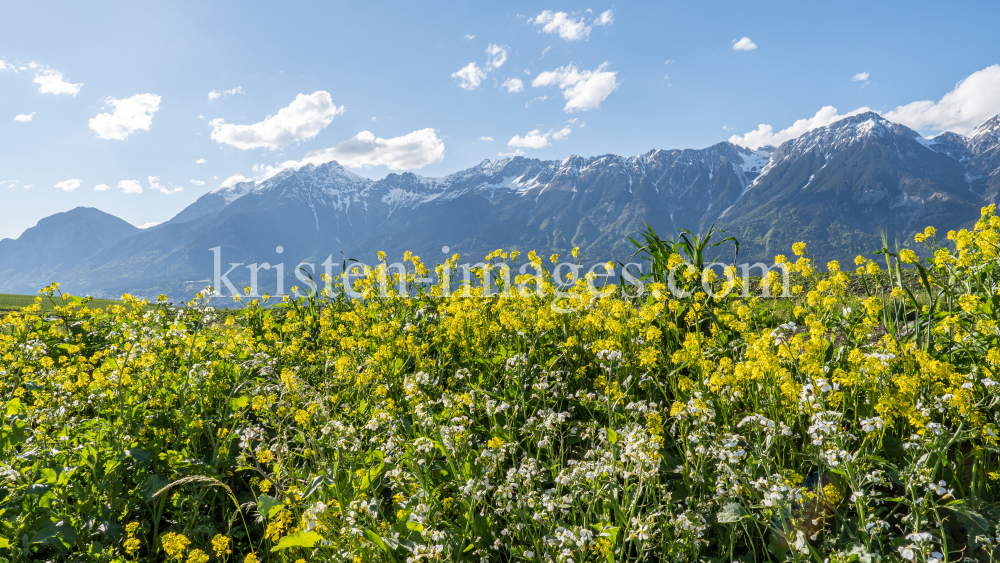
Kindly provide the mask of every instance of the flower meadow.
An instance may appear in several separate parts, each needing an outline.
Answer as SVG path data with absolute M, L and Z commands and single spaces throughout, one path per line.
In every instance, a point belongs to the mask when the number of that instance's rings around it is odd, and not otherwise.
M 0 324 L 0 554 L 4 561 L 148 561 L 256 563 L 270 561 L 488 561 L 492 562 L 773 561 L 994 561 L 1000 536 L 1000 420 L 1000 220 L 988 206 L 974 227 L 939 238 L 931 227 L 916 239 L 927 251 L 899 250 L 858 258 L 850 274 L 839 263 L 816 264 L 800 242 L 784 262 L 800 282 L 782 299 L 711 290 L 745 283 L 730 270 L 700 270 L 714 242 L 685 233 L 676 241 L 662 241 L 649 230 L 637 249 L 653 268 L 643 287 L 607 284 L 595 294 L 582 277 L 555 300 L 551 275 L 521 275 L 489 292 L 480 283 L 460 288 L 416 284 L 431 271 L 416 256 L 406 255 L 407 271 L 390 280 L 381 266 L 350 282 L 366 299 L 348 299 L 340 279 L 324 280 L 335 290 L 315 296 L 238 299 L 236 310 L 212 307 L 208 292 L 181 306 L 128 297 L 102 311 L 49 286 L 33 307 L 6 316 Z M 544 262 L 538 255 L 496 251 L 487 256 L 478 280 L 503 280 L 500 269 Z M 665 287 L 666 272 L 678 265 L 679 296 Z M 906 270 L 920 272 L 918 289 L 902 283 Z M 43 297 L 60 305 L 51 313 L 40 310 Z M 439 274 L 457 265 L 458 256 L 435 268 Z M 778 285 L 774 270 L 760 283 Z

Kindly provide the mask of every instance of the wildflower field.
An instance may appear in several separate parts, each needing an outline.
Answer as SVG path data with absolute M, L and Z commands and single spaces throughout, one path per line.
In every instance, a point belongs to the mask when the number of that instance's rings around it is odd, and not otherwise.
M 854 266 L 814 263 L 801 243 L 787 262 L 803 283 L 785 300 L 741 294 L 739 277 L 701 280 L 708 240 L 685 236 L 676 245 L 647 234 L 639 251 L 653 269 L 643 287 L 606 285 L 593 292 L 584 277 L 556 298 L 551 276 L 521 275 L 491 293 L 482 287 L 420 286 L 415 280 L 430 273 L 419 259 L 408 255 L 406 275 L 387 284 L 377 268 L 351 284 L 369 297 L 349 300 L 340 279 L 328 280 L 335 292 L 266 302 L 245 297 L 238 311 L 212 308 L 204 296 L 180 307 L 123 297 L 123 303 L 100 310 L 48 287 L 43 293 L 60 305 L 48 313 L 36 305 L 3 317 L 0 333 L 0 561 L 296 562 L 301 561 L 532 561 L 537 562 L 750 561 L 993 561 L 1000 530 L 1000 420 L 1000 220 L 989 207 L 972 231 L 918 235 L 926 260 L 907 249 L 859 258 Z M 486 259 L 495 280 L 505 265 L 542 264 L 541 257 L 496 251 Z M 682 295 L 666 289 L 666 272 L 674 267 Z M 903 284 L 903 274 L 916 271 L 919 284 Z M 734 286 L 728 295 L 704 289 Z M 781 284 L 774 271 L 764 285 Z M 455 257 L 436 272 L 457 266 Z

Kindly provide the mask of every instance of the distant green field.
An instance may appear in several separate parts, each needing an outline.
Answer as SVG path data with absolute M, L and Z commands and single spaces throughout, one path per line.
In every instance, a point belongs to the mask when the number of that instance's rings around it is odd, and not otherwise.
M 7 294 L 0 294 L 0 312 L 17 311 L 34 303 L 35 296 L 31 295 Z M 113 300 L 95 299 L 88 304 L 88 308 L 100 308 L 104 309 L 112 305 L 120 302 Z M 43 310 L 54 310 L 53 300 L 57 305 L 61 300 L 57 298 L 50 299 L 46 297 L 42 297 L 42 304 Z

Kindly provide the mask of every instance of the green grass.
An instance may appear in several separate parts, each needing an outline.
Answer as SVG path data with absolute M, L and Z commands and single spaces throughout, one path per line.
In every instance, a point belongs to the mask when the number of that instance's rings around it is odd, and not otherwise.
M 0 312 L 5 312 L 18 311 L 34 303 L 36 296 L 31 295 L 9 294 L 0 294 Z M 120 302 L 115 300 L 95 299 L 86 305 L 92 309 L 98 308 L 105 309 L 114 304 L 120 304 Z M 42 297 L 42 304 L 43 310 L 48 311 L 54 310 L 55 304 L 60 304 L 61 300 Z

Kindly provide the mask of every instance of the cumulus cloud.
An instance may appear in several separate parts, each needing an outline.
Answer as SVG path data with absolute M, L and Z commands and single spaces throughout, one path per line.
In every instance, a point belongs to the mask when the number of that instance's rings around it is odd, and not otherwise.
M 938 101 L 925 100 L 912 102 L 898 107 L 884 114 L 885 118 L 918 130 L 931 131 L 943 131 L 947 130 L 962 134 L 967 134 L 984 121 L 1000 112 L 1000 64 L 996 64 L 975 72 L 961 81 Z
M 107 104 L 115 107 L 113 113 L 103 113 L 89 120 L 89 127 L 97 133 L 98 137 L 105 139 L 124 140 L 133 132 L 137 130 L 149 131 L 154 113 L 158 111 L 161 97 L 157 95 L 146 93 L 119 100 L 110 97 L 105 100 Z
M 526 148 L 536 149 L 551 146 L 551 144 L 548 139 L 548 134 L 543 134 L 537 129 L 529 132 L 523 137 L 516 135 L 509 140 L 507 144 L 509 147 Z
M 66 81 L 62 73 L 53 69 L 47 69 L 36 74 L 33 82 L 39 84 L 39 90 L 41 93 L 62 94 L 69 94 L 75 96 L 80 90 L 84 83 L 73 84 Z M 33 64 L 32 68 L 39 65 Z
M 1000 112 L 1000 98 L 996 94 L 1000 89 L 1000 63 L 975 72 L 961 81 L 938 101 L 924 100 L 902 105 L 881 115 L 888 120 L 905 125 L 916 130 L 938 132 L 946 130 L 961 134 L 968 134 L 977 126 Z M 866 106 L 841 114 L 832 106 L 824 106 L 813 117 L 796 121 L 792 126 L 777 132 L 769 124 L 760 124 L 757 129 L 740 136 L 731 136 L 729 142 L 754 149 L 767 145 L 778 145 L 815 128 L 825 126 L 846 117 L 871 110 Z
M 487 66 L 493 68 L 499 68 L 507 61 L 507 45 L 501 46 L 490 43 L 486 49 L 487 59 Z
M 571 41 L 586 39 L 592 31 L 592 25 L 600 26 L 613 24 L 613 11 L 607 10 L 601 14 L 588 25 L 584 17 L 578 18 L 564 12 L 555 12 L 547 10 L 530 20 L 533 24 L 542 26 L 540 32 L 551 34 L 556 34 L 564 40 Z
M 791 126 L 775 133 L 771 125 L 761 123 L 758 128 L 741 136 L 734 135 L 729 138 L 730 143 L 754 149 L 768 145 L 776 146 L 786 141 L 796 138 L 804 133 L 816 128 L 825 126 L 846 117 L 869 111 L 869 107 L 863 107 L 840 115 L 834 106 L 824 106 L 812 117 L 795 121 Z
M 199 186 L 203 186 L 205 183 L 204 181 L 198 180 L 190 180 L 193 185 Z
M 465 37 L 467 40 L 471 40 L 475 38 L 477 36 L 470 34 L 466 34 Z
M 509 93 L 518 93 L 524 91 L 524 86 L 523 81 L 517 78 L 509 78 L 503 82 L 502 86 L 506 88 Z
M 473 90 L 477 88 L 486 77 L 486 72 L 478 67 L 473 61 L 458 71 L 452 73 L 451 77 L 457 79 L 459 87 L 468 90 Z
M 159 177 L 149 176 L 147 178 L 151 188 L 152 189 L 159 191 L 164 194 L 168 195 L 183 191 L 183 187 L 169 188 L 162 185 L 159 180 Z
M 286 168 L 299 168 L 308 164 L 319 165 L 336 160 L 342 166 L 357 168 L 385 165 L 390 170 L 418 169 L 429 164 L 442 160 L 444 156 L 444 142 L 438 138 L 434 129 L 426 128 L 398 137 L 388 139 L 378 138 L 370 131 L 363 131 L 334 147 L 308 152 L 302 160 L 289 160 L 275 167 L 266 167 L 267 173 L 265 179 Z
M 539 87 L 556 85 L 563 91 L 563 95 L 567 102 L 563 109 L 568 113 L 598 109 L 600 104 L 621 84 L 615 80 L 617 72 L 603 70 L 610 64 L 606 62 L 593 70 L 580 71 L 572 64 L 549 71 L 540 73 L 532 82 L 532 87 Z
M 0 59 L 0 70 L 15 70 L 16 72 L 16 68 L 8 63 L 7 64 L 4 60 Z
M 559 140 L 565 139 L 571 133 L 571 129 L 568 125 L 557 131 L 549 131 L 543 134 L 538 129 L 530 131 L 524 136 L 515 135 L 508 141 L 507 146 L 513 148 L 520 148 L 537 149 L 546 147 L 551 145 L 550 139 Z
M 233 146 L 242 150 L 258 148 L 268 148 L 272 150 L 297 141 L 311 140 L 338 115 L 344 113 L 344 106 L 337 106 L 333 103 L 331 95 L 325 91 L 318 91 L 310 95 L 299 94 L 290 105 L 278 111 L 276 115 L 267 117 L 263 121 L 250 125 L 227 124 L 221 117 L 209 122 L 213 129 L 210 137 L 215 141 Z
M 144 224 L 137 227 L 137 228 L 142 229 L 147 229 L 161 224 L 161 222 L 149 222 Z
M 14 120 L 20 122 L 31 122 L 36 112 L 33 112 L 29 114 L 20 114 L 14 117 Z
M 867 81 L 869 78 L 869 73 L 867 72 L 859 72 L 861 73 L 856 73 L 851 79 L 851 81 L 856 81 L 854 82 L 863 81 Z
M 112 188 L 109 185 L 105 184 L 97 184 L 99 185 L 95 185 L 94 190 L 97 191 L 108 191 Z
M 242 174 L 236 174 L 229 177 L 220 184 L 220 187 L 224 188 L 228 188 L 243 182 L 252 181 L 252 179 L 244 177 Z
M 483 136 L 479 138 L 479 140 L 491 142 L 495 141 L 494 140 L 492 137 L 484 136 Z
M 243 94 L 245 93 L 240 86 L 236 86 L 238 87 L 232 89 L 223 91 L 221 92 L 212 90 L 208 94 L 209 102 L 229 95 L 239 94 Z
M 567 126 L 562 129 L 551 134 L 551 137 L 556 140 L 561 140 L 566 138 L 571 132 L 571 128 Z
M 143 190 L 140 183 L 134 180 L 122 180 L 118 182 L 117 187 L 122 190 L 126 193 L 142 193 Z
M 733 40 L 733 44 L 732 49 L 739 51 L 751 51 L 757 49 L 757 45 L 748 37 L 744 37 L 738 40 Z
M 208 161 L 204 158 L 200 158 L 196 160 L 195 163 L 199 164 L 203 164 L 207 162 Z
M 71 180 L 62 181 L 55 184 L 54 187 L 65 191 L 70 192 L 78 188 L 81 184 L 81 179 L 69 179 Z

